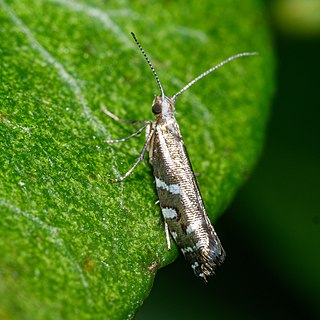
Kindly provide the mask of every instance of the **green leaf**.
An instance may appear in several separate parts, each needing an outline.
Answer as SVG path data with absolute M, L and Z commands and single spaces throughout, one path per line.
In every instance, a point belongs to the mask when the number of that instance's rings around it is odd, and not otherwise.
M 263 7 L 255 0 L 239 4 L 236 0 L 197 3 L 149 1 L 77 2 L 63 0 L 41 1 L 0 1 L 1 62 L 0 111 L 1 129 L 0 240 L 0 318 L 5 319 L 68 319 L 101 318 L 114 319 L 131 318 L 150 291 L 157 269 L 173 261 L 178 256 L 178 248 L 167 250 L 161 214 L 158 206 L 151 165 L 141 163 L 131 176 L 121 183 L 114 184 L 109 180 L 126 172 L 134 162 L 144 143 L 143 137 L 132 139 L 120 145 L 105 144 L 104 139 L 125 137 L 134 131 L 130 125 L 119 124 L 106 117 L 100 110 L 103 105 L 120 117 L 132 119 L 152 119 L 151 106 L 154 93 L 158 93 L 157 85 L 143 57 L 131 38 L 130 31 L 134 31 L 153 63 L 168 96 L 172 96 L 188 82 L 205 70 L 233 54 L 244 51 L 258 51 L 261 55 L 237 60 L 202 80 L 180 96 L 176 102 L 177 117 L 195 171 L 200 174 L 198 179 L 210 217 L 213 221 L 220 215 L 251 170 L 261 150 L 272 88 L 272 53 L 268 31 L 263 16 Z

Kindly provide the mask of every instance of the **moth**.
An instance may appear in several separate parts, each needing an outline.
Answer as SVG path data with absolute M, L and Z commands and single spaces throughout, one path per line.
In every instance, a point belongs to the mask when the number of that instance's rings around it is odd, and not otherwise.
M 146 152 L 149 152 L 149 161 L 153 167 L 153 172 L 160 205 L 164 220 L 166 238 L 168 249 L 171 248 L 169 232 L 185 257 L 190 263 L 195 275 L 207 282 L 207 278 L 214 274 L 217 267 L 222 264 L 225 258 L 225 252 L 217 235 L 207 215 L 195 175 L 192 168 L 179 126 L 175 118 L 175 102 L 178 96 L 202 78 L 227 63 L 235 59 L 256 54 L 255 52 L 244 52 L 232 56 L 201 74 L 185 86 L 171 98 L 165 95 L 163 88 L 157 74 L 144 50 L 133 33 L 131 33 L 148 64 L 156 80 L 161 94 L 156 96 L 152 104 L 152 111 L 155 116 L 155 121 L 130 121 L 119 118 L 105 109 L 103 111 L 112 118 L 119 121 L 130 122 L 134 124 L 143 123 L 141 128 L 126 138 L 115 140 L 107 140 L 108 143 L 123 142 L 139 134 L 146 128 L 146 140 L 139 157 L 127 173 L 112 181 L 117 182 L 128 177 L 144 157 Z

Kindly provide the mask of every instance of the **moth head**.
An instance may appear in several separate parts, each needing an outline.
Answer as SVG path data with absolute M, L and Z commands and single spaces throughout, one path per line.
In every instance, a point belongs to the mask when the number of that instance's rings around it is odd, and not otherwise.
M 167 97 L 165 95 L 163 99 L 162 95 L 160 96 L 156 96 L 153 102 L 152 107 L 152 111 L 158 119 L 160 117 L 164 119 L 171 117 L 174 115 L 174 111 L 175 111 L 173 102 Z

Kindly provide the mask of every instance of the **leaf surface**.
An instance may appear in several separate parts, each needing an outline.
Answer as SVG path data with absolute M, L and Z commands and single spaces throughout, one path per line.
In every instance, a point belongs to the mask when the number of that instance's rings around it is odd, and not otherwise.
M 0 318 L 5 319 L 72 319 L 99 318 L 116 319 L 131 318 L 150 291 L 157 269 L 171 262 L 177 257 L 178 249 L 167 250 L 161 214 L 158 206 L 152 169 L 147 162 L 140 164 L 131 176 L 121 183 L 114 184 L 109 180 L 126 172 L 134 162 L 145 142 L 142 136 L 118 145 L 105 144 L 104 140 L 122 138 L 137 129 L 111 120 L 100 111 L 103 105 L 123 119 L 152 119 L 151 103 L 158 90 L 152 74 L 130 35 L 130 31 L 134 31 L 153 63 L 168 96 L 172 96 L 188 82 L 201 73 L 229 56 L 242 51 L 258 51 L 261 55 L 237 60 L 202 80 L 180 96 L 176 102 L 177 117 L 195 171 L 200 174 L 198 180 L 210 218 L 216 220 L 251 170 L 261 150 L 272 88 L 272 53 L 268 31 L 263 18 L 263 8 L 254 0 L 239 5 L 237 1 L 199 2 L 148 2 L 54 1 L 0 1 L 1 62 L 0 105 L 1 166 L 0 179 L 0 271 Z

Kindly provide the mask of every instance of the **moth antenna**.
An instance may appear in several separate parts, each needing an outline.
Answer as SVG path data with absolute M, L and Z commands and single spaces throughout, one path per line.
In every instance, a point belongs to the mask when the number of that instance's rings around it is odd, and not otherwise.
M 160 80 L 151 62 L 146 54 L 144 50 L 137 39 L 134 33 L 132 31 L 131 34 L 133 37 L 138 47 L 142 53 L 146 60 L 156 80 L 158 85 L 161 92 L 162 97 L 162 101 L 164 101 L 164 97 L 165 97 L 163 88 L 161 84 Z
M 256 55 L 259 53 L 255 52 L 243 52 L 230 57 L 213 67 L 201 74 L 185 86 L 170 99 L 174 102 L 176 102 L 175 101 L 179 95 L 185 91 L 194 84 L 201 79 L 217 69 L 230 62 L 231 61 L 241 57 L 246 56 Z

